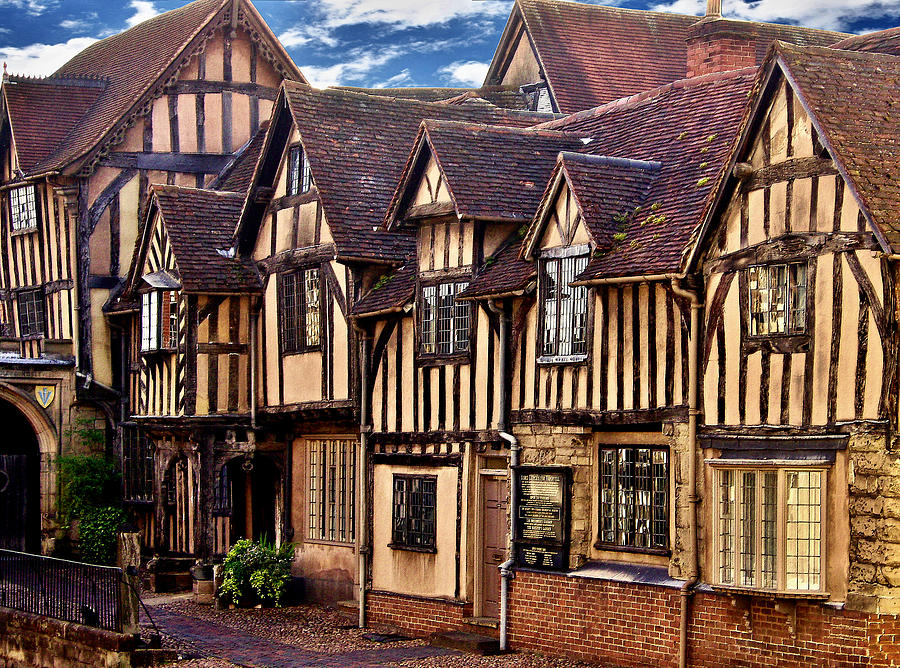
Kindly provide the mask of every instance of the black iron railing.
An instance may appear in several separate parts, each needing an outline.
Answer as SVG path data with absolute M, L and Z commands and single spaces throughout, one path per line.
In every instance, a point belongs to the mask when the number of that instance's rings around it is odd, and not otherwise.
M 120 584 L 123 572 L 119 568 L 92 565 L 0 549 L 0 606 L 117 632 L 122 631 L 122 615 L 120 599 Z

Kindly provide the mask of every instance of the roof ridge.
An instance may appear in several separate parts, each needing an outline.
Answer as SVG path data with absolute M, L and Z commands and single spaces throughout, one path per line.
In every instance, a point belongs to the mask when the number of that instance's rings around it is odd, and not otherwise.
M 645 171 L 656 171 L 662 167 L 661 161 L 650 161 L 610 156 L 585 154 L 567 151 L 560 151 L 559 158 L 562 162 L 569 161 L 580 162 L 590 164 L 605 165 Z
M 82 87 L 104 87 L 98 84 L 109 84 L 111 80 L 110 77 L 101 75 L 60 75 L 54 74 L 46 76 L 20 75 L 16 74 L 7 74 L 4 79 L 5 82 L 12 83 L 26 83 L 42 85 L 57 85 L 64 86 L 69 85 L 73 86 L 82 84 Z
M 867 61 L 884 61 L 900 63 L 900 55 L 873 51 L 862 51 L 851 49 L 840 49 L 833 46 L 819 46 L 809 45 L 801 46 L 780 40 L 774 40 L 771 48 L 778 52 L 810 53 L 824 56 Z
M 642 103 L 658 97 L 673 90 L 686 88 L 745 77 L 751 75 L 756 76 L 758 69 L 758 65 L 746 68 L 721 72 L 715 72 L 699 76 L 681 79 L 641 92 L 614 100 L 598 106 L 571 114 L 561 118 L 556 118 L 534 126 L 540 129 L 551 129 L 577 121 L 600 116 L 606 113 L 636 106 Z
M 209 188 L 199 188 L 192 186 L 169 184 L 164 184 L 154 183 L 149 185 L 153 192 L 177 191 L 179 192 L 186 191 L 193 191 L 199 193 L 210 194 L 220 196 L 235 196 L 246 197 L 243 193 L 238 192 L 217 190 Z
M 524 134 L 549 138 L 567 138 L 578 139 L 582 138 L 582 133 L 559 130 L 547 129 L 538 126 L 522 127 L 514 127 L 476 121 L 471 121 L 434 118 L 436 119 L 425 119 L 421 122 L 426 128 L 433 127 L 439 130 L 442 126 L 446 129 L 462 129 L 467 128 L 482 129 L 502 134 L 518 135 Z
M 554 5 L 574 6 L 586 8 L 590 11 L 607 11 L 611 13 L 616 13 L 684 18 L 694 19 L 698 22 L 704 19 L 704 16 L 683 13 L 612 6 L 574 0 L 517 0 L 517 3 L 524 3 Z M 772 26 L 780 28 L 789 28 L 826 34 L 843 35 L 849 37 L 857 36 L 856 34 L 785 23 L 752 20 L 722 16 L 716 20 L 722 20 L 760 26 Z

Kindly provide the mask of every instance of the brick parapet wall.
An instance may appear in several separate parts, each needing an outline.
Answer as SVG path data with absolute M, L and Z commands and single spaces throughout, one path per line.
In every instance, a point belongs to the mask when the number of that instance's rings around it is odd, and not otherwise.
M 367 594 L 367 617 L 370 624 L 390 627 L 418 636 L 425 636 L 435 632 L 459 629 L 465 624 L 464 619 L 471 615 L 471 605 L 455 600 L 420 597 L 379 591 L 372 591 Z
M 511 647 L 621 666 L 677 666 L 681 594 L 673 588 L 567 577 L 563 575 L 518 571 L 511 586 L 509 635 Z M 842 610 L 812 602 L 796 603 L 796 628 L 792 635 L 790 610 L 793 604 L 779 605 L 775 600 L 736 598 L 709 592 L 697 592 L 691 599 L 689 635 L 690 666 L 707 667 L 742 665 L 790 667 L 797 666 L 900 666 L 900 617 Z
M 0 608 L 0 668 L 57 668 L 62 665 L 71 668 L 118 668 L 131 665 L 131 655 L 135 647 L 135 640 L 132 636 L 93 628 L 5 608 Z

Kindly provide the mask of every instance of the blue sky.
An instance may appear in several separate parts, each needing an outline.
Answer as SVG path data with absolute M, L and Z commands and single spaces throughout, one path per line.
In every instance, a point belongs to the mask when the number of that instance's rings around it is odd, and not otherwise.
M 397 86 L 426 85 L 472 86 L 480 83 L 511 8 L 512 0 L 254 0 L 257 7 L 311 82 L 317 85 Z M 0 59 L 8 63 L 10 73 L 46 75 L 95 40 L 124 29 L 155 14 L 186 4 L 185 0 L 0 0 Z M 900 24 L 900 0 L 757 0 L 751 3 L 724 0 L 724 15 L 734 18 L 782 22 L 861 33 Z M 622 0 L 602 3 L 634 8 L 667 10 L 701 15 L 706 0 Z

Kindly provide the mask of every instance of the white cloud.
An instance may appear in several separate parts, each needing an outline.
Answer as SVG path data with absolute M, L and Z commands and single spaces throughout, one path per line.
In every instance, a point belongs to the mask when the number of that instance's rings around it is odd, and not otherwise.
M 496 15 L 507 15 L 510 9 L 508 3 L 495 0 L 445 0 L 438 2 L 423 0 L 320 0 L 320 6 L 327 26 L 332 27 L 365 23 L 382 23 L 405 27 L 417 27 L 445 23 L 455 18 L 471 16 Z
M 406 85 L 410 85 L 414 82 L 410 71 L 408 68 L 404 68 L 403 70 L 383 81 L 375 83 L 373 87 L 378 88 L 392 88 Z
M 64 29 L 72 31 L 86 31 L 96 25 L 98 17 L 97 13 L 92 12 L 83 18 L 77 19 L 66 19 L 60 22 L 59 26 Z
M 473 61 L 457 61 L 439 69 L 438 73 L 444 76 L 445 80 L 449 83 L 457 84 L 465 86 L 478 87 L 483 83 L 489 67 L 489 63 Z
M 724 11 L 725 17 L 770 22 L 790 22 L 805 26 L 836 30 L 845 30 L 855 20 L 866 19 L 874 21 L 888 17 L 895 17 L 900 11 L 900 0 L 793 0 L 789 3 L 782 0 L 759 0 L 751 3 L 726 3 Z M 706 0 L 673 0 L 672 2 L 659 4 L 653 7 L 654 10 L 699 15 L 705 13 Z
M 45 76 L 51 74 L 72 57 L 98 40 L 90 37 L 77 37 L 58 44 L 46 44 L 38 43 L 20 47 L 0 47 L 0 61 L 7 62 L 9 73 L 37 76 Z
M 52 0 L 0 0 L 0 7 L 6 6 L 10 6 L 18 9 L 27 11 L 29 14 L 37 16 L 42 14 L 49 6 L 56 3 Z
M 310 44 L 331 47 L 337 46 L 337 41 L 328 30 L 321 30 L 314 26 L 306 26 L 295 26 L 278 35 L 278 38 L 285 48 L 291 48 L 303 46 Z
M 334 85 L 356 85 L 365 80 L 370 72 L 403 54 L 403 50 L 397 47 L 385 47 L 376 52 L 372 49 L 352 49 L 348 53 L 349 60 L 327 66 L 301 65 L 300 69 L 313 87 L 322 88 Z
M 129 6 L 135 10 L 135 14 L 130 17 L 126 20 L 128 27 L 132 27 L 161 13 L 155 6 L 151 0 L 131 0 Z

